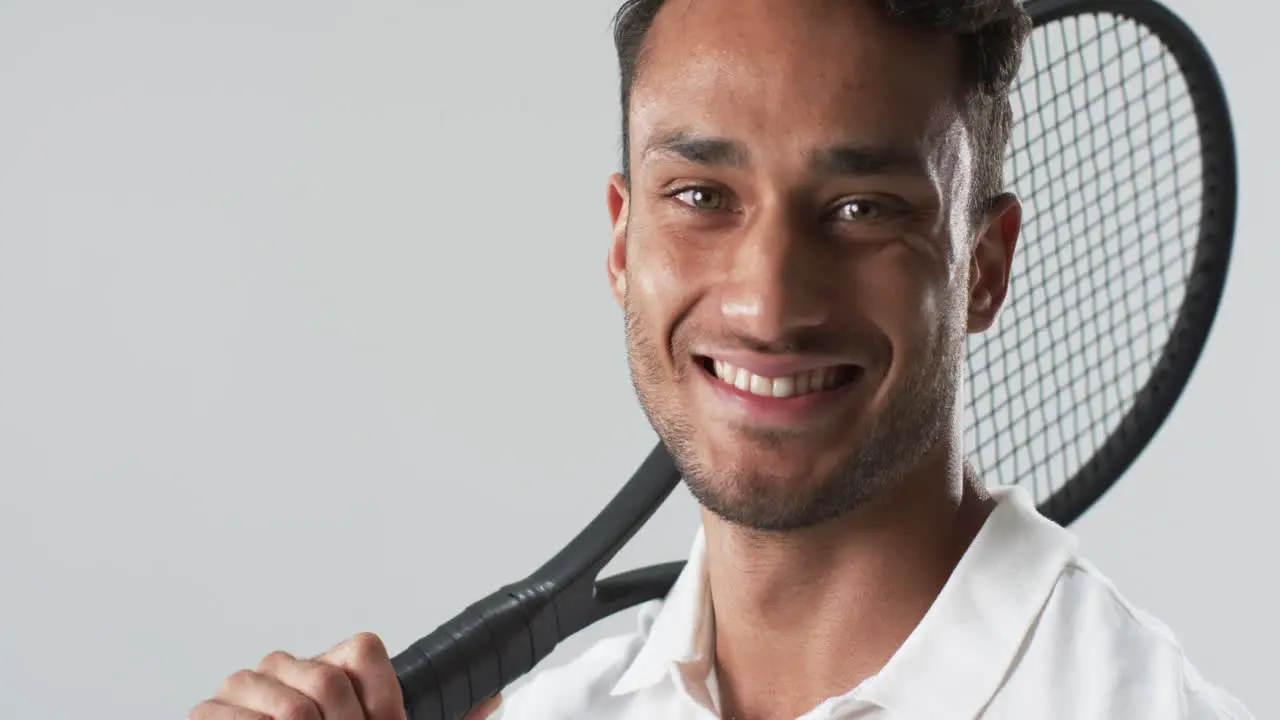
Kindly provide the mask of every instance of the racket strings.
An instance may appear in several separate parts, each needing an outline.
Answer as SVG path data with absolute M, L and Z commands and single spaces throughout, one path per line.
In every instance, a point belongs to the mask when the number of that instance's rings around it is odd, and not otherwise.
M 1158 39 L 1140 25 L 1112 14 L 1071 17 L 1036 28 L 1013 96 L 1015 125 L 1005 173 L 1011 188 L 1025 200 L 1023 238 L 1014 262 L 1013 285 L 996 329 L 970 338 L 966 444 L 990 483 L 1025 485 L 1040 503 L 1065 484 L 1106 441 L 1152 374 L 1180 310 L 1196 246 L 1203 182 L 1194 103 L 1176 61 Z

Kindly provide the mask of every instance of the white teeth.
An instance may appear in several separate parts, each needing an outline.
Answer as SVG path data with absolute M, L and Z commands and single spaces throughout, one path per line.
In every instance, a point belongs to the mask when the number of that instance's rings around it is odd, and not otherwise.
M 751 375 L 750 391 L 754 394 L 765 396 L 767 397 L 772 396 L 772 390 L 773 380 L 757 375 Z
M 713 368 L 718 378 L 740 390 L 766 397 L 786 398 L 821 391 L 833 386 L 837 374 L 835 368 L 822 368 L 793 375 L 774 378 L 759 376 L 720 360 L 713 360 Z
M 772 383 L 772 396 L 778 398 L 784 398 L 792 396 L 795 392 L 795 380 L 791 377 L 775 378 Z

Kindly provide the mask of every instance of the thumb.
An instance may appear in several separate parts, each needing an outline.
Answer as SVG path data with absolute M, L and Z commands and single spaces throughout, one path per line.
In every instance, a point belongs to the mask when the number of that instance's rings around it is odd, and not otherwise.
M 466 716 L 466 720 L 484 720 L 494 714 L 500 706 L 502 701 L 502 695 L 500 694 L 483 703 Z

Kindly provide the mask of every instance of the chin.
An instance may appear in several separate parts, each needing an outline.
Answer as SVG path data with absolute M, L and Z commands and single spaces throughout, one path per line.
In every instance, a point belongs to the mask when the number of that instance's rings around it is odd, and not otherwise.
M 838 473 L 854 462 L 863 439 L 858 415 L 835 418 L 826 428 L 782 429 L 721 422 L 706 423 L 713 430 L 702 435 L 696 449 L 708 468 L 718 475 L 740 475 L 756 473 L 789 480 L 788 485 L 794 487 L 807 481 Z
M 733 433 L 734 437 L 693 451 L 692 461 L 681 467 L 687 485 L 702 507 L 728 522 L 760 531 L 788 531 L 815 525 L 838 516 L 860 505 L 870 494 L 872 482 L 857 471 L 856 443 L 847 437 L 838 450 L 808 442 L 802 436 L 753 432 L 745 434 Z

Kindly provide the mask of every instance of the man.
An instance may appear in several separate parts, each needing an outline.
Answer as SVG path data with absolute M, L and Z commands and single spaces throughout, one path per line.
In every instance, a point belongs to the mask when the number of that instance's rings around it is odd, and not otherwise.
M 629 0 L 618 15 L 617 34 L 623 85 L 625 168 L 608 183 L 608 206 L 613 222 L 608 275 L 623 309 L 634 385 L 650 421 L 675 457 L 704 514 L 690 561 L 666 602 L 647 607 L 637 634 L 604 641 L 568 666 L 541 673 L 507 702 L 511 720 L 739 718 L 946 720 L 954 719 L 1195 720 L 1249 718 L 1238 702 L 1199 677 L 1167 630 L 1125 602 L 1095 569 L 1075 555 L 1071 535 L 1040 517 L 1022 490 L 988 490 L 964 460 L 960 398 L 965 334 L 988 330 L 1005 298 L 1022 213 L 1017 199 L 1001 190 L 1000 169 L 1011 125 L 1007 96 L 1030 23 L 1013 0 Z M 238 672 L 192 718 L 390 719 L 402 717 L 394 672 L 378 639 L 365 634 L 312 661 L 274 653 L 255 672 Z

